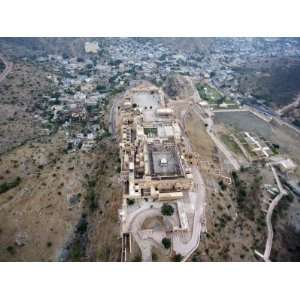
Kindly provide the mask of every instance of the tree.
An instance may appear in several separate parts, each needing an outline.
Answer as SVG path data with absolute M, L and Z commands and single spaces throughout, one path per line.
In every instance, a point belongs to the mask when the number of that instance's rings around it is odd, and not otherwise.
M 163 204 L 162 208 L 161 206 L 161 211 L 162 215 L 169 216 L 173 215 L 174 211 L 174 209 L 171 205 L 167 204 Z
M 4 193 L 9 190 L 15 187 L 20 184 L 21 180 L 20 176 L 19 178 L 18 176 L 16 179 L 10 182 L 4 182 L 0 184 L 0 194 L 3 193 Z
M 83 234 L 87 231 L 88 223 L 84 218 L 80 221 L 80 222 L 78 226 L 77 227 L 77 232 L 81 234 Z
M 165 249 L 169 249 L 171 246 L 171 240 L 168 238 L 163 238 L 162 241 L 162 243 L 165 248 Z
M 174 262 L 178 262 L 182 261 L 183 258 L 181 254 L 177 254 L 173 256 L 172 261 Z
M 224 184 L 223 180 L 221 180 L 217 183 L 219 183 L 219 185 L 223 191 L 226 190 L 227 186 Z
M 6 249 L 9 253 L 13 255 L 14 253 L 15 255 L 15 248 L 12 246 L 8 246 Z
M 106 91 L 106 86 L 104 85 L 98 84 L 96 88 L 97 91 L 100 92 Z
M 127 198 L 127 204 L 129 205 L 133 205 L 135 202 L 135 200 L 130 198 Z
M 133 262 L 141 262 L 142 261 L 142 257 L 140 255 L 136 255 L 133 259 Z

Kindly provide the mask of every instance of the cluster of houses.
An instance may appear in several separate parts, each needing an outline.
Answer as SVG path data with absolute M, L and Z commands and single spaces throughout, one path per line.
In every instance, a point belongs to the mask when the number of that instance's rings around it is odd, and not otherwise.
M 269 48 L 267 39 L 262 39 L 249 42 L 249 39 L 218 39 L 214 42 L 214 46 L 208 49 L 206 55 L 198 51 L 191 51 L 187 49 L 172 48 L 161 41 L 154 39 L 117 38 L 106 38 L 105 43 L 99 46 L 97 39 L 85 43 L 84 48 L 85 54 L 80 57 L 71 57 L 67 55 L 50 55 L 38 57 L 36 61 L 40 64 L 51 64 L 51 74 L 48 79 L 56 86 L 54 95 L 47 96 L 42 100 L 47 102 L 47 110 L 50 116 L 50 121 L 63 124 L 66 129 L 73 122 L 99 123 L 109 95 L 115 91 L 124 90 L 132 80 L 148 80 L 160 86 L 170 73 L 177 73 L 191 76 L 197 80 L 205 80 L 207 84 L 216 87 L 224 96 L 237 101 L 246 97 L 238 92 L 238 73 L 237 68 L 246 64 L 250 58 L 266 58 L 278 55 L 300 55 L 299 50 L 291 44 L 271 43 Z

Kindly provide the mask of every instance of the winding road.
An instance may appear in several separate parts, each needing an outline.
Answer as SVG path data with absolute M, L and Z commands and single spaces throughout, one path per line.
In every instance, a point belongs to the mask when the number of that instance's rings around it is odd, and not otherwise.
M 176 253 L 180 253 L 183 257 L 183 261 L 186 261 L 191 255 L 198 247 L 200 240 L 200 235 L 201 233 L 203 216 L 205 212 L 205 201 L 206 193 L 205 188 L 204 181 L 198 169 L 193 165 L 192 170 L 195 185 L 199 187 L 196 192 L 190 192 L 190 199 L 195 198 L 193 200 L 194 209 L 195 211 L 193 221 L 192 235 L 189 241 L 185 243 L 179 239 L 179 236 L 173 236 L 173 248 Z
M 268 234 L 264 253 L 263 257 L 266 262 L 270 261 L 270 255 L 272 247 L 273 238 L 272 217 L 273 211 L 274 209 L 282 198 L 283 196 L 287 195 L 287 191 L 283 189 L 282 185 L 279 178 L 274 166 L 270 165 L 279 190 L 280 192 L 274 199 L 271 203 L 269 207 L 267 212 L 266 219 Z

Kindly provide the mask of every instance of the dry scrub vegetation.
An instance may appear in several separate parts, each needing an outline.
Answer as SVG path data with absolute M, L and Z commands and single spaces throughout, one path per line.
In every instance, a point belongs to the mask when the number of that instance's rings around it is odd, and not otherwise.
M 48 73 L 31 64 L 22 63 L 18 63 L 13 66 L 12 72 L 7 76 L 5 80 L 0 83 L 0 103 L 1 107 L 0 114 L 0 154 L 25 143 L 26 141 L 31 140 L 43 134 L 40 122 L 35 115 L 36 113 L 40 112 L 38 104 L 44 94 L 49 94 L 53 86 L 47 78 Z
M 266 231 L 264 221 L 264 214 L 261 212 L 259 188 L 261 183 L 261 179 L 257 168 L 245 170 L 235 175 L 238 179 L 235 183 L 229 186 L 225 185 L 223 181 L 212 173 L 217 169 L 221 169 L 224 175 L 231 175 L 224 172 L 223 160 L 222 156 L 217 150 L 207 133 L 204 125 L 194 113 L 191 113 L 187 119 L 186 131 L 191 143 L 194 152 L 198 153 L 201 159 L 209 161 L 209 169 L 205 168 L 199 168 L 205 180 L 207 196 L 206 217 L 207 233 L 202 234 L 202 239 L 198 249 L 192 257 L 191 261 L 256 261 L 257 258 L 254 253 L 255 248 L 262 251 L 266 236 Z

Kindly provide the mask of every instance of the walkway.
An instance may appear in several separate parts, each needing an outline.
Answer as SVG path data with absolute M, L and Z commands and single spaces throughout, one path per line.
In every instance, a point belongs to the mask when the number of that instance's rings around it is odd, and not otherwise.
M 173 248 L 176 253 L 180 253 L 184 258 L 183 260 L 187 260 L 190 256 L 198 247 L 200 241 L 200 237 L 202 226 L 203 215 L 205 211 L 205 201 L 206 193 L 205 188 L 204 181 L 202 177 L 197 168 L 193 165 L 192 170 L 194 180 L 194 184 L 199 187 L 196 192 L 189 192 L 189 196 L 191 200 L 195 200 L 193 202 L 195 213 L 194 213 L 192 233 L 191 239 L 186 243 L 183 242 L 179 235 L 175 235 L 173 239 Z

